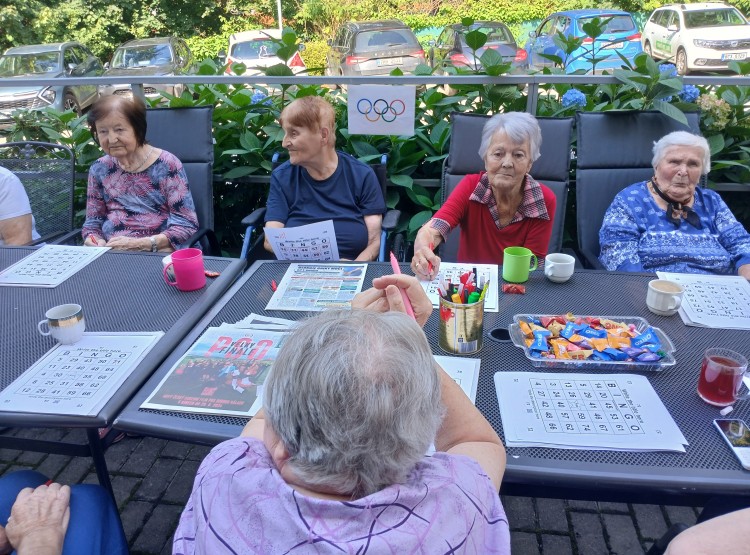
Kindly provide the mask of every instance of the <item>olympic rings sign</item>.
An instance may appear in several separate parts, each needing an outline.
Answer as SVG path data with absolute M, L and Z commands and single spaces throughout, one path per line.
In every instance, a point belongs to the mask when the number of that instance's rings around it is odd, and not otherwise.
M 406 109 L 405 103 L 399 99 L 393 99 L 390 103 L 384 99 L 380 98 L 374 101 L 363 98 L 357 102 L 357 111 L 364 116 L 370 122 L 376 122 L 381 119 L 387 123 L 393 122 L 396 118 L 404 113 Z

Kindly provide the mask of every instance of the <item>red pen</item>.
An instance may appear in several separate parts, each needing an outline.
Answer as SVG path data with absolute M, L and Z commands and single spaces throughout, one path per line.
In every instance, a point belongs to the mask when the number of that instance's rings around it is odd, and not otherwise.
M 430 277 L 432 277 L 433 269 L 433 265 L 429 260 L 428 263 L 428 270 Z M 430 251 L 434 251 L 434 243 L 430 241 L 429 246 Z
M 271 283 L 271 287 L 273 292 L 276 292 L 277 290 L 277 284 L 275 280 L 272 280 Z
M 93 246 L 98 246 L 98 241 L 95 235 L 91 234 L 88 236 L 88 240 L 93 243 Z

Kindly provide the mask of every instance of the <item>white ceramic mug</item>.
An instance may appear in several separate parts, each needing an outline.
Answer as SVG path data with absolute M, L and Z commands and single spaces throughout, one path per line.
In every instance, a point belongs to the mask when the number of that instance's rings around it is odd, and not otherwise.
M 64 304 L 52 308 L 46 311 L 45 315 L 46 319 L 38 322 L 38 330 L 42 335 L 47 336 L 51 335 L 54 339 L 63 344 L 71 344 L 75 343 L 81 339 L 85 330 L 85 321 L 81 306 L 77 304 Z M 42 327 L 45 323 L 49 331 L 45 332 Z
M 681 299 L 684 292 L 684 288 L 675 282 L 657 279 L 649 282 L 646 303 L 650 311 L 656 314 L 664 316 L 670 316 L 675 314 L 678 310 L 681 304 Z
M 560 253 L 552 253 L 545 257 L 544 275 L 551 281 L 558 283 L 566 282 L 573 275 L 575 268 L 575 257 Z
M 163 266 L 163 270 L 165 270 L 170 281 L 175 281 L 174 269 L 172 265 L 172 258 L 171 254 L 163 257 L 162 262 Z

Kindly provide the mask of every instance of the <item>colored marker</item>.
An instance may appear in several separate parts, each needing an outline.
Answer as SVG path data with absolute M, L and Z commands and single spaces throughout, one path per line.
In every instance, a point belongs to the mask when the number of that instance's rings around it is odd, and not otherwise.
M 428 262 L 428 268 L 429 276 L 432 277 L 433 270 L 433 266 L 431 262 L 429 260 Z M 430 241 L 429 246 L 430 251 L 434 251 L 434 243 Z
M 413 308 L 408 297 L 406 293 L 403 289 L 399 288 L 405 307 L 406 313 L 414 319 L 416 320 Z M 395 255 L 391 251 L 390 258 L 391 264 L 394 274 L 399 275 L 401 274 L 401 270 Z
M 271 287 L 273 292 L 276 292 L 277 290 L 277 284 L 275 280 L 272 280 L 271 283 Z

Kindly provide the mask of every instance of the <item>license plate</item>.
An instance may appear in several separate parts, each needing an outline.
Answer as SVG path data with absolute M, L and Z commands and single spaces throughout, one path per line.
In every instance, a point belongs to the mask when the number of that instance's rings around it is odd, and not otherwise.
M 734 53 L 722 54 L 722 60 L 742 60 L 746 59 L 746 53 L 742 52 L 744 53 Z
M 611 43 L 603 47 L 605 49 L 619 49 L 624 47 L 624 42 L 620 41 L 621 42 Z
M 378 59 L 377 62 L 377 66 L 400 65 L 401 65 L 403 61 L 402 57 L 398 57 L 396 58 L 392 58 Z

